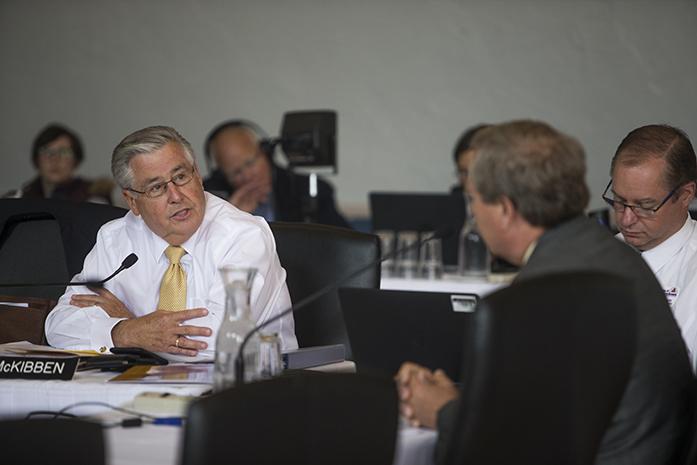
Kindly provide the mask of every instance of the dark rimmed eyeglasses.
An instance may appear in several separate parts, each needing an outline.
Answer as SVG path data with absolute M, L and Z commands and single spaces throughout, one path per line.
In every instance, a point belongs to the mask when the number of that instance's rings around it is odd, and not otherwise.
M 167 192 L 169 182 L 179 187 L 186 185 L 193 179 L 195 168 L 192 167 L 191 170 L 182 171 L 174 175 L 170 180 L 159 182 L 149 186 L 142 191 L 130 188 L 127 188 L 128 191 L 147 196 L 149 198 L 156 198 L 162 196 Z
M 671 190 L 667 195 L 656 207 L 645 207 L 637 205 L 631 205 L 615 199 L 607 195 L 609 189 L 612 184 L 612 180 L 611 179 L 602 195 L 603 200 L 611 207 L 613 208 L 616 213 L 623 213 L 627 207 L 639 218 L 652 218 L 657 212 L 682 186 L 680 185 Z
M 52 149 L 47 147 L 43 147 L 38 151 L 38 155 L 45 158 L 68 158 L 74 156 L 74 152 L 72 148 L 68 147 L 61 147 Z

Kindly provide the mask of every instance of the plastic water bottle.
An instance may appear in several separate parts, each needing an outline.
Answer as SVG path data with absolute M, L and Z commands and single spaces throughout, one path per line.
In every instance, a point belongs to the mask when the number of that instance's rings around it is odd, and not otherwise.
M 214 374 L 214 391 L 217 392 L 233 386 L 237 383 L 235 366 L 241 344 L 246 336 L 257 326 L 250 316 L 250 301 L 251 285 L 257 269 L 249 268 L 226 267 L 219 269 L 222 275 L 226 293 L 225 308 L 225 314 L 216 338 Z M 259 336 L 256 332 L 247 343 L 244 349 L 244 382 L 253 381 L 259 378 L 259 359 L 260 341 Z

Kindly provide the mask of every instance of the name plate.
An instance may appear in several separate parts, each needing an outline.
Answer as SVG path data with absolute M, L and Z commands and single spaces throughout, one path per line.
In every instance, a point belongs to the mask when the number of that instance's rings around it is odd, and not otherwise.
M 79 357 L 57 357 L 35 356 L 18 356 L 0 355 L 0 379 L 16 379 L 71 380 L 77 368 Z

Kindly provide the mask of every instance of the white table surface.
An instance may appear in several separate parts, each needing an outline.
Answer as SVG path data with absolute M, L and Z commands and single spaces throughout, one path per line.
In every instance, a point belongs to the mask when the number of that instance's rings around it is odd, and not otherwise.
M 512 278 L 512 276 L 496 276 L 492 278 L 486 278 L 466 277 L 445 274 L 443 278 L 434 280 L 419 278 L 409 278 L 387 277 L 381 278 L 380 288 L 388 290 L 422 291 L 427 292 L 468 293 L 477 295 L 482 297 L 500 288 L 507 286 Z
M 56 411 L 74 403 L 89 401 L 104 402 L 118 407 L 132 408 L 135 397 L 144 392 L 167 392 L 171 394 L 197 396 L 209 390 L 209 384 L 165 384 L 117 383 L 108 381 L 116 373 L 94 372 L 78 372 L 72 381 L 0 380 L 0 418 L 23 417 L 30 412 L 39 410 Z M 105 436 L 107 456 L 107 465 L 177 465 L 180 451 L 182 427 L 147 424 L 141 427 L 129 428 L 115 427 L 105 428 Z M 432 465 L 436 435 L 434 431 L 402 426 L 399 431 L 395 454 L 395 465 Z M 107 423 L 112 423 L 117 419 L 122 418 L 122 414 L 114 413 L 102 406 L 86 406 L 70 410 L 70 413 L 81 415 L 97 415 Z M 318 368 L 325 371 L 355 371 L 355 365 L 348 361 Z M 172 414 L 162 412 L 161 416 L 168 416 Z
M 108 382 L 119 373 L 108 372 L 89 371 L 87 372 L 77 372 L 72 381 L 6 379 L 0 380 L 0 418 L 15 417 L 23 417 L 31 412 L 40 410 L 57 411 L 77 402 L 102 402 L 121 407 L 129 405 L 137 395 L 146 392 L 166 392 L 172 394 L 197 396 L 211 389 L 209 384 L 149 384 Z M 108 407 L 98 406 L 84 406 L 69 412 L 80 415 L 91 415 L 108 411 Z

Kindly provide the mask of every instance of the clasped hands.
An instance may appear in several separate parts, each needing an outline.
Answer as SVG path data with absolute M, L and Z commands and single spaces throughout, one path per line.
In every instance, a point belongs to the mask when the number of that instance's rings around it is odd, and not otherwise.
M 458 397 L 458 389 L 450 378 L 440 369 L 434 372 L 429 369 L 414 363 L 406 362 L 400 368 L 395 378 L 397 385 L 400 402 L 400 412 L 411 425 L 416 427 L 423 426 L 435 429 L 436 425 L 438 412 L 445 404 Z
M 137 347 L 156 352 L 166 352 L 179 355 L 196 356 L 200 350 L 205 350 L 209 345 L 204 342 L 191 339 L 187 336 L 209 336 L 213 333 L 210 328 L 183 324 L 188 320 L 203 317 L 208 314 L 208 310 L 204 308 L 198 308 L 179 311 L 168 311 L 158 310 L 154 312 L 137 318 L 114 294 L 103 288 L 89 287 L 95 294 L 75 294 L 71 296 L 70 304 L 80 308 L 99 306 L 112 318 L 125 318 L 112 328 L 112 340 L 115 347 Z
M 237 188 L 228 200 L 232 204 L 241 210 L 251 213 L 255 211 L 259 204 L 267 202 L 271 191 L 271 186 L 267 183 L 256 181 L 251 181 Z

